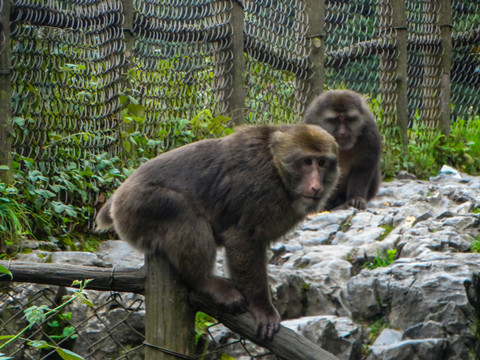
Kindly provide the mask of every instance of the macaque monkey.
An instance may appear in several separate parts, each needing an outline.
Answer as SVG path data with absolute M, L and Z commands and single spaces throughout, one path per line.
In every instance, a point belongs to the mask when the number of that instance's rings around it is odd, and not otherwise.
M 164 256 L 178 272 L 189 288 L 205 295 L 227 312 L 251 311 L 256 321 L 258 337 L 271 339 L 280 327 L 280 317 L 272 302 L 267 282 L 267 266 L 266 251 L 267 245 L 284 234 L 308 214 L 321 210 L 335 186 L 339 173 L 337 165 L 337 146 L 333 137 L 316 125 L 300 125 L 239 127 L 232 135 L 222 138 L 199 141 L 162 154 L 140 166 L 116 191 L 100 211 L 96 219 L 98 230 L 106 230 L 113 227 L 120 237 L 143 250 Z M 212 275 L 217 246 L 224 246 L 230 279 Z
M 352 207 L 362 210 L 366 209 L 367 202 L 375 196 L 378 190 L 381 179 L 379 168 L 381 152 L 381 136 L 374 118 L 367 105 L 363 96 L 351 90 L 330 90 L 315 98 L 305 112 L 304 123 L 318 125 L 334 136 L 339 148 L 339 163 L 341 174 L 339 182 L 336 189 L 326 205 L 326 209 L 330 210 L 339 206 Z

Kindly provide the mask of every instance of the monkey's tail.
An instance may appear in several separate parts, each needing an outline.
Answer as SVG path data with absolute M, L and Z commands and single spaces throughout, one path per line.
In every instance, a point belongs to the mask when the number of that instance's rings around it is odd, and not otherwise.
M 96 226 L 95 231 L 100 232 L 108 231 L 109 230 L 113 228 L 113 219 L 111 215 L 111 210 L 113 197 L 110 197 L 104 205 L 100 210 L 96 217 Z

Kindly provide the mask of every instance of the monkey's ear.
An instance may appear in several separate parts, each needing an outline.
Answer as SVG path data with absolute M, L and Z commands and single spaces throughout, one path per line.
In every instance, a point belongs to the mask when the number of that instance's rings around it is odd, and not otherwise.
M 281 131 L 276 131 L 271 135 L 270 140 L 270 150 L 275 160 L 277 161 L 282 158 L 283 154 L 283 149 L 285 144 L 288 137 L 288 136 L 285 132 Z
M 276 131 L 272 134 L 271 138 L 271 142 L 270 143 L 272 147 L 275 147 L 282 143 L 286 138 L 287 136 L 284 132 L 280 131 Z

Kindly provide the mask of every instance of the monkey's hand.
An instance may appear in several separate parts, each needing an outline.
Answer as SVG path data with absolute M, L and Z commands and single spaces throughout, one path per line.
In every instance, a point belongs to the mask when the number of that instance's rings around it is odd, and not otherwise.
M 361 210 L 365 210 L 366 208 L 367 203 L 366 199 L 365 199 L 361 197 L 352 197 L 346 201 L 345 206 L 346 208 L 351 207 L 357 208 L 357 209 Z
M 263 306 L 250 305 L 249 309 L 255 317 L 256 323 L 256 335 L 262 339 L 267 339 L 271 340 L 275 334 L 279 331 L 281 318 L 277 310 L 272 306 L 267 307 Z

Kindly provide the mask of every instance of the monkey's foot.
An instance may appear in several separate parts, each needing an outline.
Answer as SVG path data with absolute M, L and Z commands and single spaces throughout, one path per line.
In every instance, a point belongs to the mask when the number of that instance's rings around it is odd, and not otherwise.
M 225 278 L 219 277 L 214 277 L 208 280 L 206 286 L 200 291 L 207 296 L 224 311 L 230 313 L 234 313 L 245 312 L 247 309 L 247 302 L 244 296 L 235 287 L 231 281 Z
M 365 210 L 366 208 L 367 203 L 365 199 L 360 197 L 355 197 L 348 199 L 345 204 L 346 207 L 352 207 L 356 208 L 360 210 Z
M 267 308 L 258 306 L 250 305 L 249 309 L 255 317 L 256 323 L 256 330 L 257 336 L 263 339 L 267 339 L 271 340 L 275 334 L 279 331 L 281 318 L 277 310 L 272 306 Z

